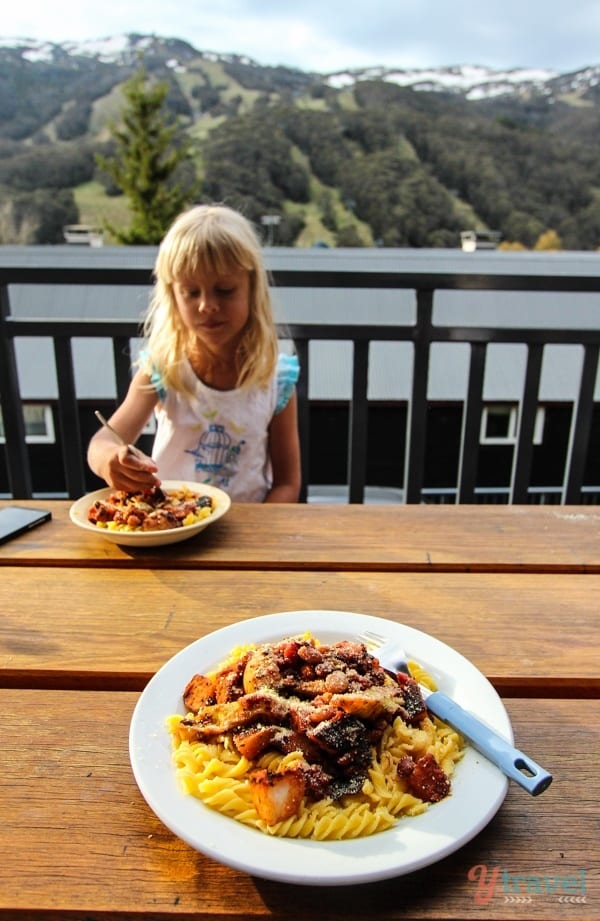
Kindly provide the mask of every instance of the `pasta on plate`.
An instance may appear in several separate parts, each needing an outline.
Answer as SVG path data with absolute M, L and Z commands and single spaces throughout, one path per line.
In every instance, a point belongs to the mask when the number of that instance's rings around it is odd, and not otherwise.
M 326 645 L 307 634 L 273 643 L 237 648 L 219 668 L 206 675 L 195 675 L 182 691 L 186 715 L 170 715 L 166 724 L 172 740 L 174 767 L 183 790 L 216 811 L 270 835 L 321 840 L 345 840 L 369 835 L 391 828 L 403 816 L 415 816 L 451 794 L 451 777 L 465 747 L 457 732 L 428 714 L 417 683 L 432 685 L 430 677 L 416 664 L 411 662 L 411 678 L 386 672 L 362 644 L 346 640 Z

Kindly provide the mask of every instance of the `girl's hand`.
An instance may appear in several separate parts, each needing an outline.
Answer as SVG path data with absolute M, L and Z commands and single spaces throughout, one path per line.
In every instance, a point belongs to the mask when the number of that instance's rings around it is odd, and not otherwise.
M 158 468 L 154 461 L 138 449 L 125 445 L 116 448 L 105 460 L 105 469 L 102 476 L 112 488 L 128 492 L 145 491 L 161 484 L 157 475 Z

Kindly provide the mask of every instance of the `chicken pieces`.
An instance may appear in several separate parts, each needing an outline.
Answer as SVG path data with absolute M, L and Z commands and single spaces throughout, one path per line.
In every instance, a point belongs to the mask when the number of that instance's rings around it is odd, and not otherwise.
M 196 494 L 187 489 L 172 490 L 167 494 L 159 487 L 155 487 L 145 492 L 127 492 L 118 490 L 112 493 L 104 500 L 97 499 L 89 508 L 87 517 L 89 522 L 101 526 L 109 525 L 119 529 L 150 531 L 165 530 L 182 527 L 192 518 L 200 519 L 213 512 L 213 502 L 210 496 Z
M 304 799 L 335 798 L 362 790 L 375 748 L 383 733 L 398 715 L 413 725 L 427 713 L 417 684 L 410 678 L 393 679 L 363 645 L 349 640 L 322 646 L 312 638 L 289 638 L 279 643 L 262 645 L 246 652 L 211 675 L 195 675 L 186 686 L 183 697 L 188 714 L 180 723 L 191 741 L 229 740 L 241 755 L 254 763 L 266 752 L 295 753 L 292 767 L 270 769 L 258 766 L 250 775 L 250 789 L 257 813 L 269 826 L 297 814 Z M 424 773 L 440 799 L 445 794 L 442 779 L 429 764 L 416 764 L 404 773 L 425 788 Z
M 253 801 L 258 814 L 269 826 L 285 820 L 297 813 L 306 789 L 306 782 L 301 770 L 297 769 L 275 774 L 264 768 L 253 772 L 250 778 L 250 785 Z

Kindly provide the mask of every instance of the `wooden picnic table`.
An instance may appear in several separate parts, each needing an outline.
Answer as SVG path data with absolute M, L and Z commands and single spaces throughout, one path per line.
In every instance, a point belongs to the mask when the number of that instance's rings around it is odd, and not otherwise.
M 69 521 L 67 501 L 13 502 L 52 509 L 52 521 L 0 547 L 0 703 L 2 707 L 0 869 L 0 917 L 10 919 L 244 919 L 459 919 L 593 919 L 598 918 L 600 835 L 598 611 L 600 592 L 600 512 L 593 507 L 294 505 L 234 505 L 225 517 L 187 542 L 143 551 L 113 544 L 77 528 Z M 129 760 L 128 735 L 133 709 L 150 678 L 179 650 L 217 629 L 265 614 L 300 610 L 352 611 L 384 618 L 430 634 L 468 658 L 498 689 L 512 722 L 516 744 L 555 775 L 551 787 L 535 799 L 513 783 L 495 818 L 463 848 L 422 870 L 378 882 L 346 886 L 293 885 L 255 877 L 212 860 L 173 835 L 159 820 L 139 792 Z

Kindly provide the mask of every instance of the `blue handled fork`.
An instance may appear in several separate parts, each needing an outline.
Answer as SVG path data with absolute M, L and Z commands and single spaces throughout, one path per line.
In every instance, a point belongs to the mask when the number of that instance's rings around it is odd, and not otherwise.
M 473 714 L 463 708 L 443 692 L 430 690 L 423 685 L 419 685 L 424 700 L 429 711 L 440 719 L 454 728 L 482 754 L 506 775 L 535 797 L 548 788 L 552 781 L 552 775 L 521 751 L 517 749 Z M 358 637 L 370 652 L 376 656 L 382 666 L 388 670 L 410 674 L 404 649 L 398 644 L 370 631 L 366 631 Z

